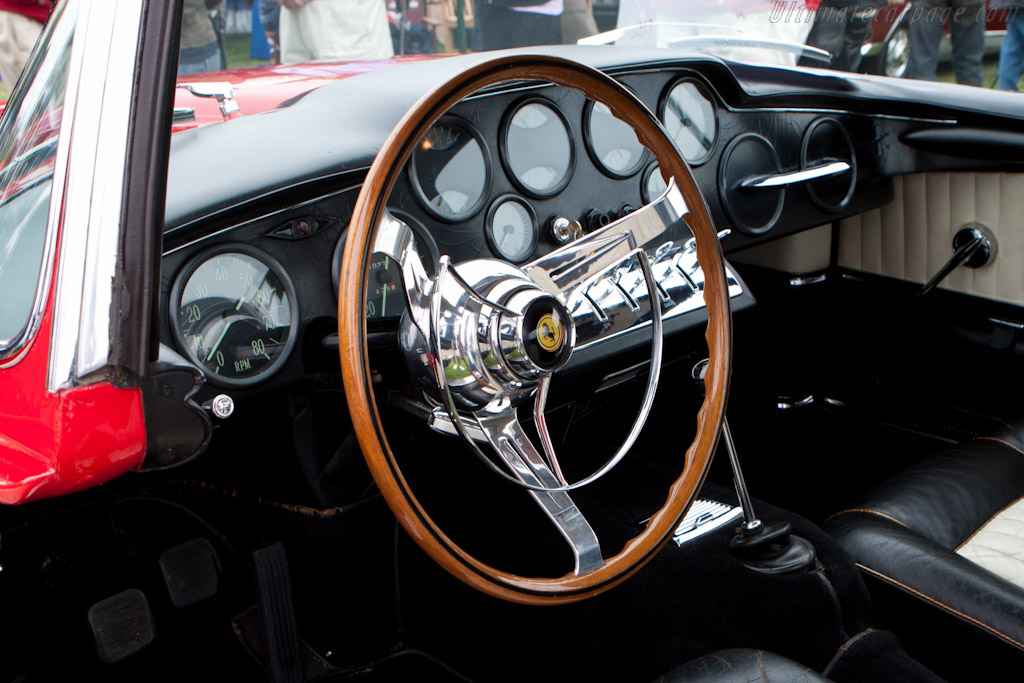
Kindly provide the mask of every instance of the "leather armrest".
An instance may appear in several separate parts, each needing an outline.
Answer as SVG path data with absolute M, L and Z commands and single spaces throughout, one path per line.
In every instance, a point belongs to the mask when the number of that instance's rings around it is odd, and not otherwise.
M 1024 650 L 1024 590 L 906 527 L 881 517 L 860 512 L 849 512 L 833 518 L 825 527 L 846 549 L 867 574 L 914 595 L 926 602 L 1017 648 Z

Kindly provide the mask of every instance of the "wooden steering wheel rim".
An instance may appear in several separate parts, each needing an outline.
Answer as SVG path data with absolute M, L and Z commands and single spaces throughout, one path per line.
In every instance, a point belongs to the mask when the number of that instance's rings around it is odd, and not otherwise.
M 354 208 L 342 260 L 339 297 L 340 356 L 345 392 L 354 427 L 366 462 L 386 502 L 407 532 L 428 555 L 455 577 L 490 596 L 525 604 L 553 604 L 575 602 L 606 591 L 639 570 L 668 541 L 699 489 L 717 444 L 726 404 L 731 362 L 731 318 L 723 260 L 717 236 L 701 193 L 689 169 L 654 115 L 628 90 L 601 72 L 569 60 L 547 56 L 517 55 L 490 59 L 468 68 L 422 97 L 407 113 L 389 136 L 370 168 Z M 615 116 L 633 125 L 640 141 L 654 153 L 665 177 L 674 177 L 690 211 L 686 221 L 695 235 L 697 256 L 705 275 L 704 297 L 709 319 L 705 336 L 709 351 L 705 400 L 698 413 L 696 436 L 687 450 L 685 468 L 669 489 L 665 503 L 651 518 L 646 528 L 599 568 L 582 574 L 550 578 L 526 577 L 502 571 L 485 564 L 462 549 L 437 526 L 417 500 L 406 481 L 385 436 L 375 402 L 370 378 L 365 319 L 365 282 L 374 234 L 394 185 L 418 143 L 434 123 L 455 104 L 479 89 L 511 81 L 550 82 L 579 90 L 589 98 L 605 103 Z

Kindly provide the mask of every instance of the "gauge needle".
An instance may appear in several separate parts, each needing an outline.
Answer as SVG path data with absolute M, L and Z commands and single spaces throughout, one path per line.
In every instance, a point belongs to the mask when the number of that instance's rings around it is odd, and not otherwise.
M 514 225 L 506 225 L 504 228 L 504 235 L 499 245 L 499 249 L 504 250 L 506 242 L 513 236 L 515 229 Z
M 386 317 L 386 304 L 388 292 L 388 284 L 384 282 L 382 297 L 381 317 Z M 389 257 L 385 255 L 384 270 L 386 271 L 389 267 Z
M 244 296 L 239 299 L 239 300 L 236 306 L 236 311 L 239 311 L 245 301 L 245 297 Z
M 225 336 L 229 328 L 233 324 L 234 320 L 226 323 L 221 332 L 216 342 L 212 348 L 206 360 L 207 361 L 211 360 Z

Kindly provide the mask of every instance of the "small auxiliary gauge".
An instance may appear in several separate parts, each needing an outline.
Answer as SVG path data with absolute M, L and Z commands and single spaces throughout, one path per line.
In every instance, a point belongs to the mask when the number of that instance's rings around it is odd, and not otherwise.
M 510 194 L 497 199 L 489 211 L 486 226 L 486 236 L 491 249 L 497 256 L 515 263 L 523 262 L 533 254 L 537 243 L 537 223 L 533 209 L 521 199 Z

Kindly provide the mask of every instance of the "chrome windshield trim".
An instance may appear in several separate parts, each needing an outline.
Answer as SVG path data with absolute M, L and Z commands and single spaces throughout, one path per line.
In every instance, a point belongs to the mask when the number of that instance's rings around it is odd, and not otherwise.
M 832 56 L 828 51 L 807 45 L 788 41 L 729 35 L 703 35 L 678 38 L 670 42 L 669 46 L 675 48 L 686 48 L 702 50 L 712 48 L 753 48 L 766 49 L 809 58 L 826 64 L 831 62 Z
M 54 174 L 50 195 L 44 248 L 33 303 L 27 324 L 19 334 L 9 339 L 0 339 L 0 369 L 16 365 L 27 353 L 41 326 L 54 276 L 54 258 L 57 247 L 57 238 L 59 229 L 60 194 L 59 190 L 63 185 L 66 155 L 66 145 L 62 153 L 62 138 L 58 137 Z M 55 9 L 48 28 L 58 42 L 62 42 L 63 33 L 74 30 L 80 0 L 70 0 Z M 61 123 L 62 129 L 70 122 L 71 117 L 66 101 Z M 59 54 L 55 52 L 45 58 L 56 59 Z
M 586 46 L 592 46 L 611 45 L 633 33 L 643 33 L 662 28 L 711 29 L 718 31 L 725 31 L 740 34 L 739 28 L 723 24 L 687 22 L 652 22 L 650 23 L 634 24 L 613 29 L 577 40 L 577 45 Z
M 139 31 L 143 0 L 83 0 L 72 51 L 67 106 L 74 118 L 65 138 L 67 146 L 63 165 L 68 168 L 62 218 L 64 229 L 60 247 L 53 330 L 47 384 L 51 392 L 76 385 L 108 365 L 111 352 L 110 334 L 121 230 L 122 199 Z M 78 96 L 87 97 L 91 102 L 100 97 L 100 106 L 78 106 Z

